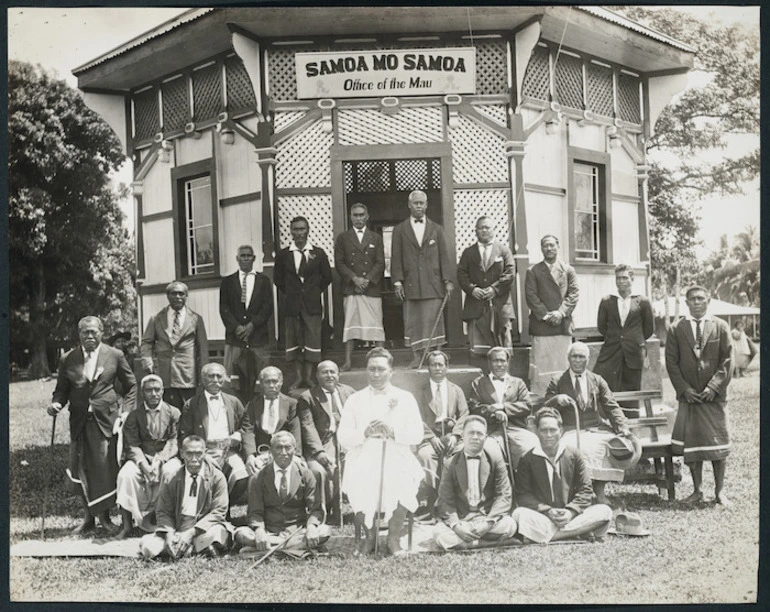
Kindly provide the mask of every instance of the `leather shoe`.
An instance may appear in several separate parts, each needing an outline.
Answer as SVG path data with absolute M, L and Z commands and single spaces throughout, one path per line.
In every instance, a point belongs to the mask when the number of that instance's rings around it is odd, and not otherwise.
M 215 542 L 206 548 L 206 553 L 208 557 L 215 558 L 219 558 L 225 554 L 225 550 L 223 546 L 219 543 Z
M 703 493 L 700 491 L 695 491 L 690 495 L 682 501 L 682 503 L 689 504 L 699 503 L 703 501 Z

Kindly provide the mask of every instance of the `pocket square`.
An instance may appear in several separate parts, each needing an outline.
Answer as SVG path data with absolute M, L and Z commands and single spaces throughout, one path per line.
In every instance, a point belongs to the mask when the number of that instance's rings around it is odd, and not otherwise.
M 503 262 L 503 258 L 502 256 L 498 256 L 498 257 L 494 259 L 494 263 Z
M 436 243 L 435 239 L 431 239 L 428 244 L 431 245 L 435 244 Z

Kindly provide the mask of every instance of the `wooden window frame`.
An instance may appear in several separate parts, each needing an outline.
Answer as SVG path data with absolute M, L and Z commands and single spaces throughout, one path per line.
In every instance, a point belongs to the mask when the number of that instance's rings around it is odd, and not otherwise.
M 575 147 L 568 147 L 568 232 L 569 259 L 571 264 L 581 266 L 604 266 L 613 264 L 612 208 L 611 167 L 611 154 Z M 574 167 L 576 163 L 593 166 L 598 169 L 599 207 L 599 260 L 576 258 L 575 221 L 575 188 Z

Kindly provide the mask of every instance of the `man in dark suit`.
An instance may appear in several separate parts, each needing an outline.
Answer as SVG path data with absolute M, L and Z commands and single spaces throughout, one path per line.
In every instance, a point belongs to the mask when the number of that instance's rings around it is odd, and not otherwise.
M 421 191 L 411 191 L 408 201 L 410 217 L 395 227 L 392 236 L 391 265 L 391 277 L 397 299 L 404 301 L 405 342 L 413 352 L 413 358 L 408 367 L 415 368 L 419 365 L 420 354 L 426 346 L 442 346 L 445 342 L 443 314 L 439 318 L 434 337 L 430 338 L 432 327 L 439 313 L 444 296 L 453 290 L 454 263 L 449 254 L 443 228 L 426 217 L 427 195 Z
M 422 487 L 426 501 L 426 511 L 432 513 L 438 490 L 441 469 L 463 445 L 457 443 L 461 440 L 464 420 L 469 413 L 464 393 L 460 387 L 448 380 L 446 376 L 449 365 L 449 356 L 442 351 L 434 350 L 426 357 L 429 374 L 429 378 L 416 396 L 424 429 L 424 437 L 417 450 L 417 455 L 425 473 Z
M 615 277 L 618 294 L 605 296 L 599 304 L 597 322 L 598 330 L 605 339 L 593 370 L 605 379 L 612 391 L 635 391 L 641 389 L 642 370 L 647 359 L 646 340 L 654 333 L 654 321 L 651 303 L 645 296 L 632 294 L 633 270 L 626 264 L 619 264 L 615 269 Z M 636 408 L 639 402 L 634 402 L 627 407 Z
M 247 516 L 247 526 L 236 529 L 235 538 L 237 545 L 252 547 L 258 550 L 266 550 L 288 537 L 291 541 L 283 550 L 290 554 L 302 554 L 305 550 L 315 548 L 329 539 L 329 527 L 323 523 L 323 515 L 317 481 L 311 471 L 296 458 L 296 441 L 288 431 L 278 431 L 272 436 L 270 447 L 272 460 L 262 471 L 250 477 Z M 293 535 L 305 527 L 305 533 L 302 539 Z
M 298 443 L 296 448 L 297 454 L 301 456 L 301 432 L 299 419 L 297 413 L 297 400 L 281 393 L 283 378 L 282 371 L 272 365 L 261 370 L 259 377 L 261 392 L 256 393 L 247 406 L 243 429 L 243 455 L 249 475 L 254 475 L 264 468 L 270 459 L 269 451 L 271 438 L 277 431 L 289 431 Z
M 198 375 L 202 367 L 209 362 L 207 337 L 203 318 L 186 306 L 189 288 L 183 283 L 174 280 L 166 288 L 166 294 L 169 304 L 158 313 L 150 318 L 142 339 L 140 349 L 143 368 L 146 374 L 156 373 L 160 376 L 164 384 L 164 401 L 176 407 L 181 407 L 189 398 L 193 396 L 198 385 Z
M 248 473 L 243 461 L 238 453 L 244 443 L 244 429 L 246 422 L 246 411 L 239 399 L 222 391 L 226 376 L 225 368 L 220 364 L 212 362 L 203 367 L 201 374 L 203 389 L 199 390 L 183 407 L 179 425 L 179 444 L 189 435 L 199 435 L 205 442 L 208 457 L 222 470 L 227 479 L 230 500 L 235 503 L 245 493 L 248 482 Z
M 340 369 L 344 371 L 350 370 L 353 349 L 356 340 L 374 341 L 377 346 L 382 346 L 385 340 L 382 310 L 382 280 L 385 267 L 384 248 L 380 235 L 367 229 L 367 223 L 369 218 L 368 209 L 364 204 L 356 203 L 350 208 L 350 219 L 352 227 L 338 236 L 335 242 L 335 267 L 342 279 L 342 288 L 345 318 L 343 332 L 343 341 L 346 347 L 346 359 Z
M 332 281 L 332 274 L 328 259 L 323 250 L 308 241 L 309 225 L 305 217 L 295 217 L 291 222 L 292 243 L 276 255 L 274 271 L 274 283 L 284 296 L 283 311 L 285 318 L 285 331 L 286 361 L 295 363 L 296 379 L 290 388 L 311 387 L 312 366 L 321 361 L 322 338 L 322 312 L 321 295 Z
M 593 483 L 593 488 L 598 503 L 609 504 L 604 491 L 607 481 L 623 482 L 624 476 L 624 469 L 616 467 L 608 446 L 608 441 L 616 435 L 627 437 L 631 436 L 626 417 L 618 404 L 605 380 L 600 376 L 587 369 L 589 354 L 589 347 L 581 342 L 575 342 L 570 347 L 568 353 L 569 368 L 561 374 L 553 378 L 549 384 L 545 395 L 546 401 L 557 395 L 571 399 L 567 404 L 559 403 L 558 408 L 561 414 L 566 432 L 563 437 L 564 444 L 576 446 L 576 431 L 575 412 L 572 402 L 577 406 L 579 415 L 580 448 L 588 463 Z
M 155 530 L 155 509 L 159 494 L 161 479 L 175 473 L 181 465 L 177 457 L 178 447 L 178 425 L 181 413 L 177 408 L 162 401 L 163 393 L 163 381 L 158 375 L 150 374 L 143 378 L 139 386 L 144 403 L 129 414 L 123 426 L 123 438 L 124 448 L 128 448 L 128 459 L 119 471 L 117 478 L 117 502 L 121 509 L 122 527 L 119 538 L 128 537 L 134 523 L 147 532 Z
M 673 452 L 682 455 L 691 472 L 694 492 L 683 501 L 692 503 L 704 501 L 701 489 L 703 461 L 711 461 L 714 474 L 716 503 L 729 508 L 732 504 L 723 492 L 726 464 L 726 460 L 730 452 L 730 442 L 727 414 L 727 388 L 731 379 L 733 353 L 729 328 L 724 321 L 707 313 L 710 300 L 705 287 L 693 286 L 686 291 L 686 299 L 689 315 L 679 320 L 668 332 L 666 346 L 666 368 L 680 404 L 671 438 Z
M 154 534 L 146 534 L 140 541 L 140 552 L 145 559 L 151 559 L 160 555 L 167 555 L 174 559 L 197 553 L 216 558 L 220 556 L 230 547 L 233 528 L 226 520 L 229 502 L 226 478 L 207 455 L 205 442 L 201 437 L 193 435 L 183 439 L 181 455 L 185 465 L 171 478 L 161 483 L 157 512 L 158 526 Z
M 76 535 L 95 527 L 94 517 L 99 515 L 101 525 L 111 531 L 115 527 L 109 516 L 109 511 L 116 501 L 116 481 L 118 470 L 116 442 L 116 423 L 135 407 L 135 378 L 122 352 L 102 343 L 103 325 L 99 318 L 87 315 L 78 322 L 80 346 L 66 353 L 60 360 L 56 384 L 51 403 L 47 410 L 49 415 L 55 416 L 69 403 L 69 421 L 71 441 L 67 474 L 71 492 L 80 495 L 85 512 L 84 521 L 74 530 Z M 125 393 L 122 412 L 119 407 L 115 386 L 117 379 Z
M 575 308 L 579 297 L 579 289 L 575 270 L 569 265 L 557 259 L 559 244 L 558 238 L 552 235 L 545 235 L 541 240 L 541 248 L 544 260 L 532 266 L 527 272 L 525 284 L 526 301 L 530 309 L 529 322 L 529 333 L 532 338 L 532 349 L 529 362 L 535 367 L 530 373 L 530 383 L 533 387 L 539 387 L 540 376 L 564 370 L 564 357 L 571 341 L 574 327 L 571 315 Z
M 485 419 L 490 429 L 494 428 L 491 438 L 499 443 L 502 451 L 506 448 L 505 441 L 502 437 L 504 430 L 507 436 L 511 454 L 510 460 L 515 470 L 521 456 L 538 442 L 536 435 L 528 429 L 527 419 L 531 414 L 531 407 L 528 390 L 523 380 L 513 376 L 509 372 L 510 353 L 504 347 L 494 347 L 487 352 L 489 374 L 480 376 L 473 381 L 468 401 L 471 414 L 479 415 Z M 502 424 L 507 418 L 507 425 Z
M 465 249 L 458 264 L 457 277 L 460 287 L 466 294 L 463 310 L 463 320 L 468 322 L 469 338 L 472 356 L 485 356 L 488 350 L 494 346 L 512 347 L 511 322 L 515 317 L 510 292 L 515 272 L 515 264 L 513 256 L 508 246 L 494 240 L 494 224 L 491 218 L 482 215 L 476 222 L 476 234 L 478 242 Z
M 221 318 L 226 330 L 224 364 L 229 375 L 238 374 L 240 400 L 247 402 L 251 398 L 259 372 L 269 364 L 268 353 L 266 347 L 269 341 L 268 324 L 273 312 L 273 296 L 271 282 L 267 277 L 253 269 L 254 251 L 250 245 L 243 245 L 238 248 L 237 259 L 239 270 L 223 279 L 220 286 L 219 310 Z
M 564 444 L 562 440 L 562 417 L 555 408 L 543 407 L 534 416 L 539 443 L 521 458 L 517 472 L 515 487 L 518 506 L 513 513 L 520 535 L 529 540 L 540 544 L 584 536 L 603 537 L 607 532 L 612 516 L 612 509 L 604 504 L 592 504 L 593 493 L 589 468 L 579 449 Z
M 355 390 L 349 386 L 339 383 L 339 370 L 335 362 L 328 360 L 318 364 L 316 375 L 318 385 L 304 392 L 297 400 L 297 411 L 302 433 L 303 453 L 309 468 L 315 476 L 319 484 L 322 506 L 329 511 L 334 504 L 329 503 L 338 493 L 335 489 L 334 475 L 339 466 L 338 445 L 336 434 L 345 401 Z
M 465 420 L 463 430 L 463 452 L 457 453 L 449 463 L 441 480 L 436 508 L 441 520 L 434 529 L 434 540 L 445 550 L 453 548 L 473 548 L 479 546 L 482 540 L 498 543 L 516 534 L 516 523 L 510 515 L 512 499 L 511 485 L 506 467 L 501 454 L 496 450 L 495 446 L 485 447 L 487 427 L 485 419 L 472 415 Z

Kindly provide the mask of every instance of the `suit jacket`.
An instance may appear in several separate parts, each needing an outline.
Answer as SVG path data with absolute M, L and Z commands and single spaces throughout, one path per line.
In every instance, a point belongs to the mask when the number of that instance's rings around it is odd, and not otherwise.
M 246 347 L 259 347 L 264 346 L 269 342 L 268 333 L 268 323 L 273 313 L 273 301 L 272 286 L 270 280 L 262 274 L 256 272 L 253 291 L 249 303 L 245 307 L 241 300 L 241 286 L 239 272 L 224 277 L 221 283 L 219 307 L 220 315 L 226 331 L 225 342 L 231 346 Z M 236 327 L 252 323 L 254 328 L 246 343 L 239 339 L 235 333 Z
M 591 505 L 593 493 L 590 469 L 580 451 L 572 446 L 562 446 L 562 451 L 557 460 L 560 475 L 559 482 L 560 486 L 552 493 L 551 483 L 546 466 L 546 459 L 542 454 L 542 450 L 539 445 L 522 455 L 516 473 L 515 492 L 518 505 L 546 514 L 551 508 L 570 508 L 579 514 Z
M 186 315 L 179 338 L 172 342 L 168 334 L 167 327 L 168 321 L 167 316 L 169 305 L 150 318 L 142 339 L 140 349 L 142 359 L 153 359 L 153 370 L 163 379 L 164 387 L 181 388 L 193 388 L 197 386 L 198 378 L 202 366 L 208 363 L 208 345 L 204 322 L 202 317 L 185 306 Z
M 727 401 L 727 387 L 731 379 L 733 352 L 729 327 L 723 320 L 712 317 L 703 324 L 702 338 L 703 346 L 699 359 L 695 352 L 695 341 L 690 320 L 682 318 L 670 328 L 666 341 L 666 368 L 679 400 L 684 402 L 684 391 L 688 388 L 692 388 L 697 392 L 702 392 L 707 386 L 716 393 L 715 401 Z
M 332 281 L 331 270 L 327 256 L 322 249 L 314 245 L 307 258 L 304 279 L 304 283 L 298 276 L 295 268 L 293 251 L 287 247 L 279 251 L 275 261 L 273 282 L 284 295 L 283 310 L 286 316 L 297 317 L 303 308 L 306 313 L 312 315 L 322 315 L 321 294 Z
M 512 501 L 511 485 L 505 463 L 501 454 L 489 452 L 485 447 L 480 456 L 479 483 L 481 491 L 480 511 L 490 517 L 498 517 L 510 512 Z M 466 457 L 463 451 L 454 455 L 445 468 L 440 482 L 436 509 L 439 516 L 451 525 L 467 516 L 471 510 L 468 501 L 468 473 Z
M 630 369 L 642 369 L 646 350 L 646 340 L 654 333 L 654 322 L 651 304 L 648 298 L 636 295 L 632 296 L 629 311 L 624 325 L 620 325 L 620 317 L 618 309 L 618 297 L 614 295 L 608 295 L 603 298 L 599 305 L 597 321 L 598 330 L 604 337 L 604 342 L 597 360 L 595 369 L 602 369 L 605 365 L 623 359 L 626 367 Z
M 409 218 L 395 226 L 392 236 L 391 263 L 391 279 L 393 283 L 402 281 L 407 299 L 443 298 L 445 292 L 444 283 L 454 279 L 454 264 L 449 255 L 443 228 L 425 216 L 425 229 L 422 245 L 418 245 L 417 239 L 411 226 Z
M 165 462 L 177 455 L 178 449 L 178 427 L 181 414 L 180 410 L 162 401 L 159 405 L 161 433 L 157 439 L 151 436 L 148 427 L 146 410 L 143 403 L 129 414 L 123 426 L 123 433 L 124 447 L 128 447 L 128 458 L 138 464 L 147 460 L 147 456 L 153 457 L 158 456 L 161 461 Z
M 508 374 L 506 389 L 503 397 L 504 411 L 508 419 L 508 426 L 527 428 L 527 417 L 532 414 L 529 392 L 523 380 Z M 497 402 L 494 386 L 488 375 L 481 375 L 472 382 L 469 398 L 470 413 L 482 416 L 486 419 L 490 431 L 499 426 L 497 421 L 493 415 L 496 410 L 493 405 Z
M 84 427 L 89 406 L 91 407 L 98 425 L 105 437 L 111 438 L 114 424 L 119 412 L 118 396 L 115 390 L 115 380 L 120 382 L 125 392 L 122 411 L 127 412 L 133 410 L 135 406 L 136 383 L 134 375 L 122 351 L 101 343 L 99 349 L 93 381 L 89 381 L 84 374 L 84 355 L 81 347 L 73 349 L 61 358 L 58 369 L 57 381 L 52 398 L 52 402 L 58 402 L 63 408 L 69 402 L 69 421 L 71 438 L 75 439 Z
M 180 449 L 185 438 L 190 435 L 197 435 L 208 441 L 208 405 L 204 390 L 200 389 L 193 397 L 186 401 L 182 409 L 179 424 L 178 444 Z M 228 424 L 228 434 L 231 435 L 238 431 L 242 431 L 245 418 L 245 409 L 239 399 L 235 396 L 221 392 L 224 407 L 226 411 Z
M 513 282 L 515 271 L 515 264 L 513 256 L 509 248 L 501 242 L 494 241 L 491 248 L 490 263 L 488 269 L 484 270 L 477 242 L 463 250 L 457 271 L 458 284 L 466 294 L 462 316 L 463 320 L 468 321 L 480 318 L 484 312 L 487 303 L 472 296 L 473 289 L 477 287 L 482 288 L 493 287 L 496 293 L 492 300 L 492 304 L 498 316 L 508 319 L 515 318 L 510 292 Z
M 258 393 L 248 402 L 242 429 L 242 447 L 244 459 L 257 453 L 257 449 L 262 445 L 270 445 L 271 434 L 266 433 L 261 426 L 264 409 L 264 397 L 262 393 Z M 297 414 L 297 400 L 280 393 L 278 400 L 278 420 L 275 431 L 285 430 L 293 434 L 297 444 L 296 454 L 302 456 L 302 440 L 300 424 Z
M 275 468 L 272 462 L 258 473 L 250 477 L 248 487 L 247 523 L 252 529 L 263 528 L 272 533 L 278 533 L 291 526 L 304 527 L 310 525 L 318 525 L 322 523 L 323 516 L 320 496 L 317 491 L 316 478 L 308 468 L 295 460 L 290 467 L 289 496 L 286 502 L 282 500 L 275 486 Z
M 304 391 L 297 401 L 297 412 L 300 423 L 304 455 L 306 459 L 314 458 L 319 452 L 324 450 L 324 446 L 331 440 L 333 435 L 330 431 L 330 424 L 333 417 L 332 407 L 320 385 Z M 337 389 L 341 400 L 340 412 L 348 397 L 354 393 L 354 389 L 348 385 L 338 384 Z
M 573 322 L 571 316 L 579 297 L 579 289 L 575 270 L 569 265 L 558 260 L 555 265 L 558 281 L 554 279 L 544 260 L 532 266 L 527 272 L 525 284 L 526 301 L 530 309 L 529 322 L 529 331 L 531 335 L 541 336 L 558 335 L 571 335 L 573 330 Z M 541 321 L 548 311 L 559 310 L 565 316 L 559 326 L 554 326 Z
M 336 270 L 342 278 L 342 290 L 344 296 L 353 295 L 358 295 L 352 279 L 356 276 L 363 277 L 370 281 L 370 285 L 362 295 L 370 297 L 380 297 L 382 290 L 382 280 L 385 267 L 385 262 L 383 242 L 381 236 L 377 233 L 365 228 L 363 240 L 359 242 L 356 231 L 352 228 L 339 234 L 335 242 L 334 258 Z
M 616 401 L 607 383 L 601 376 L 586 370 L 586 379 L 588 383 L 588 401 L 584 410 L 580 415 L 580 429 L 586 429 L 608 423 L 615 433 L 626 427 L 627 420 L 622 410 Z M 552 379 L 547 388 L 545 398 L 546 400 L 558 394 L 565 394 L 577 401 L 577 394 L 574 387 L 570 369 Z M 575 428 L 575 417 L 573 408 L 560 411 L 563 421 L 564 428 Z
M 416 397 L 424 429 L 423 443 L 429 443 L 431 439 L 436 437 L 436 428 L 441 428 L 436 423 L 436 418 L 442 413 L 442 407 L 434 401 L 431 381 L 429 379 L 422 387 Z M 447 380 L 447 405 L 448 417 L 456 421 L 453 429 L 449 432 L 461 438 L 465 419 L 470 414 L 464 393 L 459 386 Z
M 204 463 L 199 474 L 198 502 L 195 527 L 196 535 L 204 533 L 216 525 L 225 524 L 229 501 L 226 476 L 205 456 Z M 185 476 L 186 470 L 182 466 L 171 479 L 167 481 L 161 480 L 158 503 L 156 507 L 157 533 L 163 533 L 177 530 L 181 523 Z

